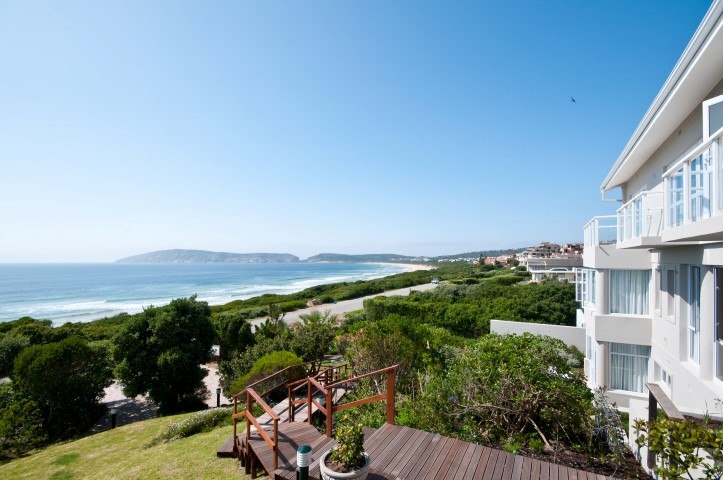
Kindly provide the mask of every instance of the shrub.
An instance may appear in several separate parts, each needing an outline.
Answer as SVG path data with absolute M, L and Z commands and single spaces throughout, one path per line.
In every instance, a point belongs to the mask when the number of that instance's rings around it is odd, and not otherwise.
M 699 478 L 718 479 L 723 478 L 723 425 L 713 423 L 707 418 L 702 422 L 690 420 L 671 420 L 664 417 L 656 420 L 647 422 L 636 420 L 634 427 L 637 433 L 636 443 L 639 449 L 644 446 L 655 452 L 659 460 L 653 470 L 660 478 L 667 480 L 697 478 L 697 474 L 703 473 L 704 477 Z
M 470 441 L 504 442 L 508 439 L 521 435 L 525 437 L 538 436 L 548 450 L 552 448 L 552 441 L 560 441 L 568 446 L 589 445 L 592 430 L 591 419 L 593 414 L 592 395 L 586 385 L 584 377 L 570 367 L 569 348 L 559 340 L 543 336 L 490 334 L 462 349 L 458 349 L 450 361 L 447 374 L 440 374 L 430 386 L 429 391 L 437 406 L 442 410 L 447 421 L 446 429 Z
M 231 382 L 231 392 L 236 393 L 241 391 L 248 385 L 264 378 L 280 370 L 290 366 L 299 365 L 299 369 L 290 369 L 282 378 L 274 379 L 274 383 L 280 383 L 286 380 L 302 376 L 305 372 L 302 365 L 303 361 L 292 352 L 282 350 L 269 353 L 258 359 L 254 364 L 249 373 Z M 264 393 L 264 389 L 268 386 L 261 385 L 259 393 Z
M 212 430 L 218 426 L 231 423 L 232 409 L 228 408 L 218 408 L 199 412 L 189 416 L 180 421 L 172 423 L 159 435 L 150 440 L 145 446 L 146 448 L 151 447 L 159 443 L 172 441 Z
M 106 350 L 91 345 L 83 339 L 70 338 L 57 343 L 29 347 L 20 354 L 15 362 L 14 375 L 14 382 L 18 390 L 35 401 L 41 410 L 44 424 L 51 436 L 65 437 L 83 430 L 94 420 L 100 411 L 99 401 L 104 393 L 104 389 L 112 383 L 112 369 Z
M 328 310 L 323 313 L 317 310 L 311 313 L 300 316 L 301 323 L 294 325 L 293 330 L 293 336 L 291 342 L 291 349 L 304 361 L 317 361 L 322 359 L 331 349 L 333 345 L 334 333 L 334 327 L 338 320 L 337 316 L 331 314 Z
M 341 473 L 345 473 L 360 469 L 365 463 L 364 440 L 363 425 L 360 423 L 352 423 L 342 418 L 337 425 L 336 430 L 337 445 L 333 449 L 331 453 L 328 457 L 327 465 L 333 470 Z

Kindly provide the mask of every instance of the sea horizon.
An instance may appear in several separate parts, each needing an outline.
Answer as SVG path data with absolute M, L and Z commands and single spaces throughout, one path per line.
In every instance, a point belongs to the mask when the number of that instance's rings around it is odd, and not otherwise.
M 175 298 L 197 295 L 199 300 L 217 305 L 270 293 L 284 294 L 297 292 L 316 285 L 348 281 L 369 280 L 403 272 L 411 268 L 404 265 L 388 263 L 355 263 L 317 262 L 271 263 L 127 264 L 107 262 L 24 263 L 0 263 L 0 322 L 12 321 L 25 316 L 53 321 L 54 325 L 72 322 L 86 322 L 125 313 L 139 313 L 144 307 L 165 305 Z

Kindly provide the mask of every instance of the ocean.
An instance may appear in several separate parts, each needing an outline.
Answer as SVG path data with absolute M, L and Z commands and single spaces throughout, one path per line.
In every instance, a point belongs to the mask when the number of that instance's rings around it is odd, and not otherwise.
M 403 267 L 389 264 L 339 263 L 291 263 L 287 264 L 174 264 L 170 265 L 150 264 L 0 264 L 0 322 L 12 320 L 25 316 L 52 320 L 54 324 L 92 320 L 124 312 L 135 313 L 150 305 L 165 305 L 172 299 L 197 294 L 199 299 L 215 305 L 268 293 L 290 293 L 320 284 L 378 278 L 404 271 Z

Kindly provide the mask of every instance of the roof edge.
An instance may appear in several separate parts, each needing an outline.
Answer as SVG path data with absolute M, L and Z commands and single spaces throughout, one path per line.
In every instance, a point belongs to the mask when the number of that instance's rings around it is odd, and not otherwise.
M 651 125 L 657 114 L 679 82 L 695 58 L 719 19 L 723 13 L 723 0 L 714 0 L 673 69 L 635 130 L 630 139 L 606 176 L 600 187 L 602 193 L 619 186 L 609 184 L 615 174 L 625 162 L 635 147 L 640 141 Z

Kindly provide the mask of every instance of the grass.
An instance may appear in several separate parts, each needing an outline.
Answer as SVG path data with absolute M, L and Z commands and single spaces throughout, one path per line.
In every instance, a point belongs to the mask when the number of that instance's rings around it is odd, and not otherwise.
M 40 479 L 63 480 L 100 479 L 219 479 L 223 478 L 246 479 L 243 470 L 234 459 L 216 457 L 216 450 L 232 433 L 232 426 L 223 426 L 210 431 L 168 443 L 145 448 L 145 444 L 164 430 L 171 423 L 181 420 L 191 414 L 185 414 L 142 421 L 77 440 L 53 445 L 22 458 L 0 465 L 0 479 Z

